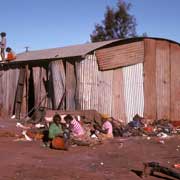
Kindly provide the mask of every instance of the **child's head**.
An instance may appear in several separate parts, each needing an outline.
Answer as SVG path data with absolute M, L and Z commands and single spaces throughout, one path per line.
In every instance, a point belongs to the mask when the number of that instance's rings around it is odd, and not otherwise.
M 5 37 L 6 35 L 6 33 L 4 32 L 2 32 L 0 33 L 1 37 Z
M 57 124 L 59 124 L 61 122 L 61 118 L 59 114 L 55 114 L 53 117 L 53 122 Z
M 6 50 L 6 52 L 11 52 L 12 49 L 9 47 L 7 47 Z
M 64 117 L 64 120 L 68 123 L 70 123 L 73 119 L 73 118 L 69 113 L 68 115 Z

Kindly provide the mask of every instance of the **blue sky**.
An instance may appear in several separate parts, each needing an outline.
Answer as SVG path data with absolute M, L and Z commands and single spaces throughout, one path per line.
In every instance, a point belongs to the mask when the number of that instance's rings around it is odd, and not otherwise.
M 31 50 L 59 47 L 70 45 L 81 44 L 90 41 L 90 35 L 94 28 L 95 23 L 99 23 L 103 20 L 105 9 L 107 5 L 114 7 L 116 6 L 117 0 L 14 0 L 10 1 L 0 0 L 1 6 L 1 19 L 0 32 L 5 31 L 7 34 L 7 44 L 17 52 L 21 52 L 25 50 L 24 47 L 29 46 Z M 179 19 L 180 15 L 180 0 L 125 0 L 126 2 L 130 2 L 132 6 L 130 13 L 136 17 L 137 25 L 137 32 L 140 36 L 145 31 L 149 36 L 166 38 L 180 42 L 180 23 Z

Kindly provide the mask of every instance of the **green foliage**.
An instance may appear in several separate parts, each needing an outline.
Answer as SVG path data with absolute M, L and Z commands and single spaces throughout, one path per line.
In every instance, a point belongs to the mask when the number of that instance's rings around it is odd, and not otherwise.
M 95 29 L 90 36 L 92 42 L 96 42 L 100 41 L 116 39 L 121 38 L 125 38 L 132 37 L 136 36 L 136 20 L 134 16 L 129 14 L 129 11 L 131 7 L 131 5 L 132 4 L 128 3 L 123 2 L 125 1 L 119 0 L 117 4 L 117 7 L 114 9 L 108 6 L 105 13 L 104 18 L 104 19 L 101 24 L 97 24 L 95 25 Z

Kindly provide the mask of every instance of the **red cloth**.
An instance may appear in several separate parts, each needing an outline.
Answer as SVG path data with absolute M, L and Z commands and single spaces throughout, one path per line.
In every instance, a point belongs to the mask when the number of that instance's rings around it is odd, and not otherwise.
M 7 60 L 10 61 L 15 59 L 17 57 L 13 54 L 15 53 L 9 52 L 7 55 Z
M 64 150 L 65 148 L 65 144 L 64 139 L 60 137 L 57 137 L 53 139 L 52 142 L 52 147 L 53 149 L 57 149 Z

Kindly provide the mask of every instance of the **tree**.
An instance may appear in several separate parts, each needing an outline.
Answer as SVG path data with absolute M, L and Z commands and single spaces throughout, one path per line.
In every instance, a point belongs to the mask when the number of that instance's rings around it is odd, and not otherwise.
M 131 8 L 131 4 L 129 3 L 125 3 L 124 1 L 120 0 L 118 0 L 117 7 L 114 9 L 108 6 L 106 9 L 105 16 L 104 14 L 104 19 L 101 24 L 97 24 L 95 25 L 95 29 L 90 36 L 92 42 L 96 42 L 100 41 L 116 39 L 121 38 L 125 38 L 132 37 L 136 36 L 136 20 L 134 16 L 128 13 Z

